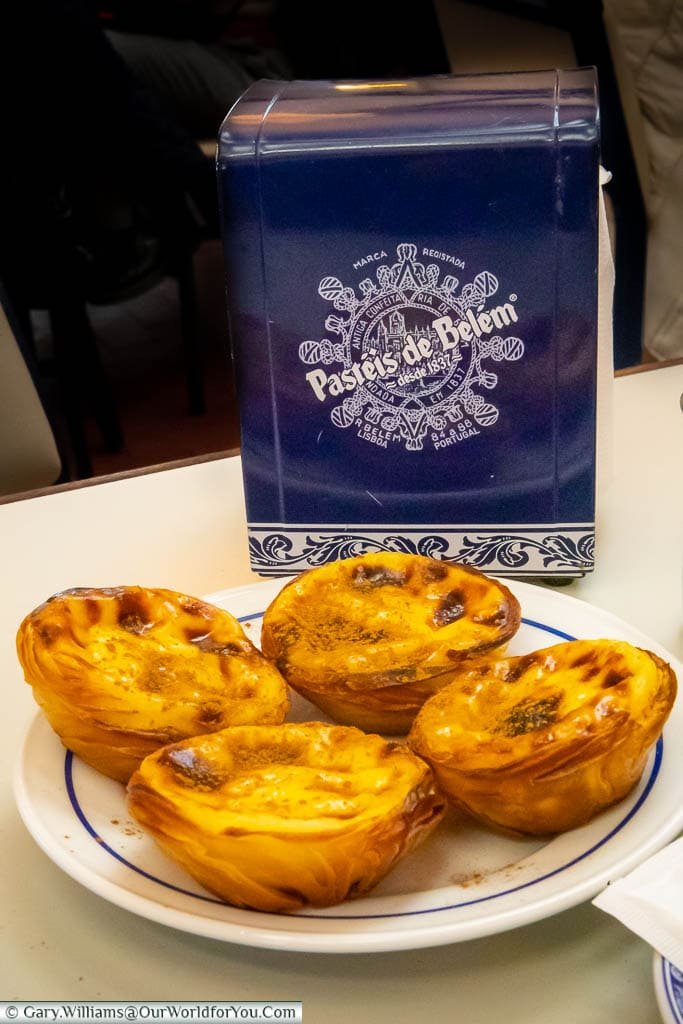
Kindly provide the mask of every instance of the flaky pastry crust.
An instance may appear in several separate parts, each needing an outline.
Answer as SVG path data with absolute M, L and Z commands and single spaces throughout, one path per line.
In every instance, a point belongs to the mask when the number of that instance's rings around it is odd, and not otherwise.
M 649 751 L 658 738 L 675 699 L 677 683 L 672 668 L 655 654 L 617 640 L 576 640 L 517 657 L 484 660 L 463 669 L 453 683 L 429 700 L 416 719 L 408 739 L 409 746 L 432 766 L 439 785 L 452 802 L 488 824 L 525 833 L 542 834 L 561 832 L 583 824 L 623 797 L 638 783 Z
M 171 745 L 145 759 L 128 784 L 131 815 L 154 836 L 164 851 L 208 889 L 235 906 L 274 912 L 292 911 L 307 906 L 324 907 L 367 892 L 440 821 L 446 803 L 436 790 L 431 769 L 405 747 L 353 728 L 307 723 L 231 728 Z
M 99 771 L 124 783 L 146 755 L 170 742 L 234 724 L 283 722 L 289 708 L 288 688 L 277 670 L 253 646 L 231 614 L 190 596 L 171 591 L 130 586 L 103 589 L 80 588 L 57 594 L 26 617 L 18 630 L 17 649 L 27 682 L 32 686 L 35 698 L 64 744 Z
M 506 586 L 473 569 L 453 563 L 397 552 L 377 552 L 331 563 L 303 573 L 281 591 L 265 612 L 262 634 L 262 652 L 276 664 L 291 686 L 336 721 L 390 734 L 406 733 L 423 702 L 449 681 L 451 672 L 462 660 L 503 645 L 517 631 L 520 621 L 520 604 Z

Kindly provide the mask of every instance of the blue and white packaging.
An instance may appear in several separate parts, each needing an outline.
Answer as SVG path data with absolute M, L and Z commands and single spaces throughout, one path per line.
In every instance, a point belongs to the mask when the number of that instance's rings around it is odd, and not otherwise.
M 242 453 L 252 569 L 264 575 L 295 573 L 337 558 L 378 550 L 401 550 L 462 561 L 495 574 L 573 576 L 591 571 L 594 562 L 599 132 L 595 73 L 591 68 L 570 71 L 439 77 L 393 82 L 256 82 L 232 108 L 221 129 L 218 160 L 231 332 L 240 407 Z

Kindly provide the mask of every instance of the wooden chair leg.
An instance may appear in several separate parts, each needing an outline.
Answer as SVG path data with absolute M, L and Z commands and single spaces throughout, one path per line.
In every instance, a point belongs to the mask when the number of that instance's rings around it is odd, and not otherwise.
M 202 360 L 198 322 L 198 306 L 195 282 L 193 254 L 188 251 L 179 255 L 174 262 L 173 270 L 178 286 L 183 353 L 189 414 L 200 415 L 206 411 Z
M 50 309 L 50 318 L 54 350 L 54 356 L 63 415 L 73 464 L 71 475 L 74 479 L 86 479 L 92 476 L 92 467 L 85 429 L 85 416 L 83 406 L 82 381 L 79 379 L 80 371 L 75 372 L 74 355 L 70 341 L 69 318 L 63 311 Z
M 68 297 L 54 302 L 50 308 L 50 316 L 58 377 L 64 401 L 66 419 L 79 477 L 92 475 L 92 471 L 85 432 L 85 418 L 88 412 L 92 412 L 102 436 L 105 448 L 109 452 L 119 451 L 123 445 L 123 436 L 111 387 L 100 356 L 96 338 L 89 320 L 85 305 L 81 300 Z

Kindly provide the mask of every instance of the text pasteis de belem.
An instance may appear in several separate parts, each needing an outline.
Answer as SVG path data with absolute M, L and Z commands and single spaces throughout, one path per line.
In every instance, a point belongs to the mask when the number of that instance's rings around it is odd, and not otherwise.
M 306 378 L 318 400 L 322 402 L 328 397 L 337 397 L 354 390 L 360 385 L 384 378 L 391 378 L 403 371 L 405 367 L 413 367 L 442 353 L 450 353 L 450 359 L 456 358 L 461 345 L 468 346 L 476 339 L 489 335 L 517 321 L 518 317 L 514 306 L 511 301 L 492 308 L 476 312 L 469 308 L 463 318 L 455 321 L 448 315 L 437 317 L 431 322 L 432 337 L 406 334 L 405 341 L 400 353 L 390 354 L 368 350 L 359 361 L 352 362 L 339 373 L 328 373 L 319 367 L 306 373 Z

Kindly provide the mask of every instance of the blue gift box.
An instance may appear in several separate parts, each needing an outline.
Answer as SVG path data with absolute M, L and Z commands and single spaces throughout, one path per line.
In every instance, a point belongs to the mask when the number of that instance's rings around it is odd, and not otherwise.
M 500 575 L 579 575 L 591 570 L 594 556 L 595 422 L 597 299 L 598 110 L 594 70 L 577 70 L 429 78 L 391 82 L 256 82 L 233 107 L 221 128 L 218 162 L 231 332 L 240 409 L 243 465 L 252 568 L 263 575 L 293 573 L 329 560 L 375 550 L 399 550 L 457 559 Z

